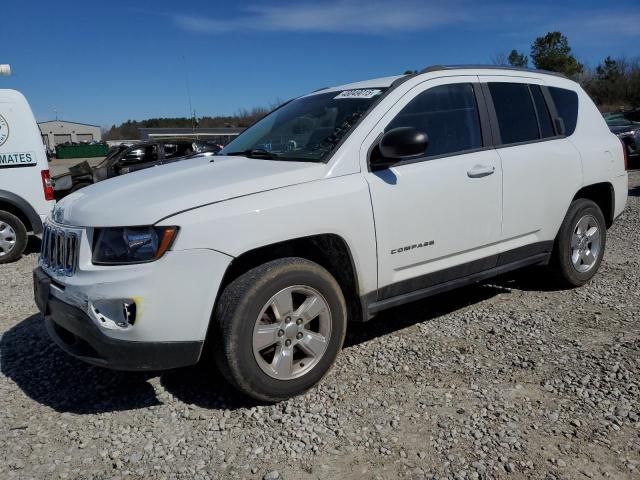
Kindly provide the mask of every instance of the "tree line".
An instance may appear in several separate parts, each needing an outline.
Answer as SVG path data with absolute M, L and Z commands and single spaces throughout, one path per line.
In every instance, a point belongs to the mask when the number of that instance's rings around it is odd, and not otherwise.
M 275 107 L 255 107 L 251 109 L 241 109 L 233 115 L 225 116 L 181 117 L 163 118 L 153 118 L 139 121 L 135 120 L 128 120 L 117 126 L 113 125 L 103 131 L 103 139 L 108 140 L 139 139 L 139 128 L 216 128 L 225 127 L 229 128 L 236 127 L 246 128 L 264 116 Z
M 507 53 L 501 52 L 492 56 L 492 64 L 519 67 L 529 67 L 531 63 L 534 68 L 561 73 L 580 83 L 602 111 L 609 111 L 636 107 L 640 107 L 640 58 L 612 57 L 608 56 L 594 68 L 586 66 L 574 56 L 567 37 L 560 32 L 554 31 L 535 39 L 528 55 L 515 49 Z M 282 102 L 278 101 L 269 107 L 258 107 L 248 110 L 239 110 L 235 115 L 225 116 L 217 116 L 166 118 L 155 118 L 139 121 L 129 120 L 117 126 L 106 129 L 103 136 L 106 140 L 129 139 L 139 139 L 139 128 L 187 128 L 248 127 Z M 405 74 L 415 73 L 415 70 L 407 70 Z
M 607 111 L 640 107 L 640 57 L 628 58 L 624 57 L 614 58 L 608 56 L 593 68 L 582 63 L 574 56 L 567 37 L 560 32 L 554 31 L 535 39 L 531 46 L 530 56 L 513 48 L 509 54 L 499 53 L 492 57 L 493 64 L 518 67 L 529 67 L 529 57 L 535 68 L 561 73 L 580 83 L 602 111 Z

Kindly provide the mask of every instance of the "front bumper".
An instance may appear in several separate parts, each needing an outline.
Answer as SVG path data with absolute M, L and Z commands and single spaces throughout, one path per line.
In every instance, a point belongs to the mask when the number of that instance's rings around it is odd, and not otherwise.
M 35 300 L 44 317 L 45 326 L 50 336 L 58 346 L 71 355 L 91 364 L 118 370 L 161 370 L 192 365 L 198 362 L 204 341 L 169 342 L 143 342 L 123 340 L 107 337 L 85 312 L 51 295 L 50 290 L 51 279 L 41 268 L 37 268 L 33 273 Z
M 181 367 L 195 364 L 199 359 L 204 341 L 159 341 L 153 342 L 131 341 L 108 337 L 84 311 L 51 295 L 50 290 L 51 278 L 39 267 L 34 272 L 34 290 L 36 303 L 43 315 L 47 332 L 58 346 L 71 355 L 91 364 L 119 370 L 160 370 Z

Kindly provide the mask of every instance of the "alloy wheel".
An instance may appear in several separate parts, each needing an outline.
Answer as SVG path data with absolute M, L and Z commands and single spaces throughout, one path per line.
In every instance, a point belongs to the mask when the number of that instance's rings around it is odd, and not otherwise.
M 591 215 L 585 215 L 578 220 L 574 228 L 571 240 L 571 260 L 575 269 L 581 273 L 589 271 L 596 263 L 599 257 L 601 250 L 601 234 L 600 227 L 595 217 Z
M 331 333 L 331 312 L 326 299 L 316 290 L 308 286 L 297 285 L 285 288 L 275 294 L 263 307 L 255 323 L 252 340 L 254 357 L 262 371 L 271 377 L 281 380 L 290 380 L 300 377 L 315 367 L 324 355 L 328 346 Z

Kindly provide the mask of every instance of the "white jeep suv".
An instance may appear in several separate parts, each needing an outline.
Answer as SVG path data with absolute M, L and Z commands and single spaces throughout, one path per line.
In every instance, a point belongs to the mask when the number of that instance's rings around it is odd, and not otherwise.
M 217 156 L 198 158 L 135 173 L 97 184 L 70 195 L 57 205 L 46 224 L 39 268 L 34 272 L 35 296 L 51 337 L 65 351 L 92 364 L 118 369 L 164 369 L 195 364 L 207 348 L 230 383 L 255 399 L 275 401 L 302 393 L 322 379 L 334 362 L 343 343 L 347 321 L 366 321 L 382 310 L 528 265 L 547 264 L 566 285 L 581 286 L 596 273 L 604 254 L 607 229 L 625 207 L 628 187 L 623 148 L 585 92 L 565 77 L 537 71 L 484 67 L 430 67 L 417 74 L 379 79 L 319 90 L 284 104 L 244 132 Z

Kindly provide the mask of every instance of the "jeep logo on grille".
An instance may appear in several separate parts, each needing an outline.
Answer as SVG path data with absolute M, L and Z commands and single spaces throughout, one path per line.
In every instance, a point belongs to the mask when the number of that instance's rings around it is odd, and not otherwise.
M 52 218 L 55 222 L 59 223 L 63 223 L 64 213 L 64 208 L 62 207 L 58 204 L 56 204 L 53 210 L 52 214 Z

